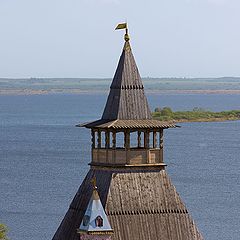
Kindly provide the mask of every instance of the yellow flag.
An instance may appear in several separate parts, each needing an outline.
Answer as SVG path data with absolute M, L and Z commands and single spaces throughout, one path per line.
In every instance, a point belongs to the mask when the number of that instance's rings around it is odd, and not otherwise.
M 122 29 L 126 29 L 127 27 L 127 23 L 121 23 L 119 24 L 118 24 L 116 28 L 115 29 L 115 30 Z

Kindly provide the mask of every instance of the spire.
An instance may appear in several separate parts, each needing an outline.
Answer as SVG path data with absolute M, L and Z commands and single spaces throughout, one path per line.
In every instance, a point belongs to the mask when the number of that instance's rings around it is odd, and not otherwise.
M 104 129 L 108 128 L 123 129 L 137 129 L 135 128 L 154 129 L 172 128 L 176 127 L 174 123 L 164 122 L 158 120 L 152 119 L 151 111 L 150 110 L 147 99 L 144 92 L 144 87 L 131 49 L 130 42 L 130 38 L 128 32 L 127 23 L 120 23 L 115 29 L 126 29 L 126 32 L 124 36 L 125 43 L 118 64 L 113 80 L 110 87 L 110 91 L 108 97 L 101 119 L 91 122 L 75 125 L 78 127 L 95 128 Z
M 132 52 L 131 47 L 129 41 L 130 39 L 128 34 L 127 23 L 117 25 L 116 29 L 121 29 L 125 28 L 126 30 L 125 37 L 124 35 L 125 42 L 121 56 L 110 88 L 110 92 L 108 98 L 102 117 L 102 119 L 107 120 L 115 120 L 120 119 L 125 120 L 148 119 L 152 119 L 151 113 L 146 97 L 144 93 L 144 87 Z
M 91 181 L 93 188 L 92 196 L 89 202 L 78 232 L 82 235 L 84 236 L 91 235 L 95 235 L 93 236 L 99 235 L 103 236 L 104 235 L 108 236 L 112 234 L 113 230 L 110 225 L 109 221 L 106 214 L 101 202 L 100 199 L 97 189 L 96 182 L 96 178 L 95 175 Z M 83 236 L 81 239 L 85 239 Z

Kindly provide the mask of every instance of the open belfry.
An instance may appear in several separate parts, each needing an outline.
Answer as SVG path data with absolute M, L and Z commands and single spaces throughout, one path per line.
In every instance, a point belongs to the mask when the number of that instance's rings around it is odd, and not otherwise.
M 75 196 L 64 218 L 54 236 L 52 240 L 75 240 L 84 239 L 98 240 L 102 239 L 123 240 L 198 240 L 203 239 L 174 186 L 171 182 L 165 169 L 166 165 L 163 160 L 163 130 L 169 128 L 176 128 L 174 124 L 152 119 L 151 112 L 144 91 L 144 87 L 130 47 L 127 24 L 118 24 L 117 29 L 126 29 L 124 47 L 111 85 L 109 94 L 102 117 L 96 121 L 77 126 L 91 129 L 92 141 L 92 159 L 90 165 L 90 169 Z

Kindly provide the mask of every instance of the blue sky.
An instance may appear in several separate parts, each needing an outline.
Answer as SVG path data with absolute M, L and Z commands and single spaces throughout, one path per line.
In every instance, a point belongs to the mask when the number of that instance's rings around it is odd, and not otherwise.
M 205 77 L 240 76 L 240 0 L 151 0 L 147 1 L 139 0 L 14 0 L 0 0 L 0 77 L 112 77 L 114 73 L 123 45 L 123 31 L 113 31 L 118 22 L 128 21 L 132 48 L 142 77 Z

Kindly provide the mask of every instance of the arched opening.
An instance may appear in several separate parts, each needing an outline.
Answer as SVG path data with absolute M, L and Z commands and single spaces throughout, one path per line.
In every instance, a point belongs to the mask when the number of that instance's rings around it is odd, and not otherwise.
M 105 148 L 105 141 L 106 139 L 105 132 L 101 131 L 101 147 L 99 148 Z
M 154 149 L 158 148 L 158 140 L 159 136 L 158 138 L 158 132 L 154 131 L 153 132 L 153 147 Z
M 103 227 L 103 218 L 101 216 L 97 216 L 95 220 L 95 223 L 96 227 Z
M 149 135 L 149 148 L 153 148 L 153 132 L 150 132 Z
M 130 133 L 130 148 L 137 148 L 137 131 L 134 131 Z
M 96 131 L 92 129 L 91 134 L 92 132 L 92 140 L 91 138 L 92 142 L 92 148 L 96 148 Z
M 116 148 L 124 148 L 124 132 L 117 132 L 116 135 Z
M 107 148 L 113 148 L 113 136 L 112 132 L 109 132 L 109 147 Z

